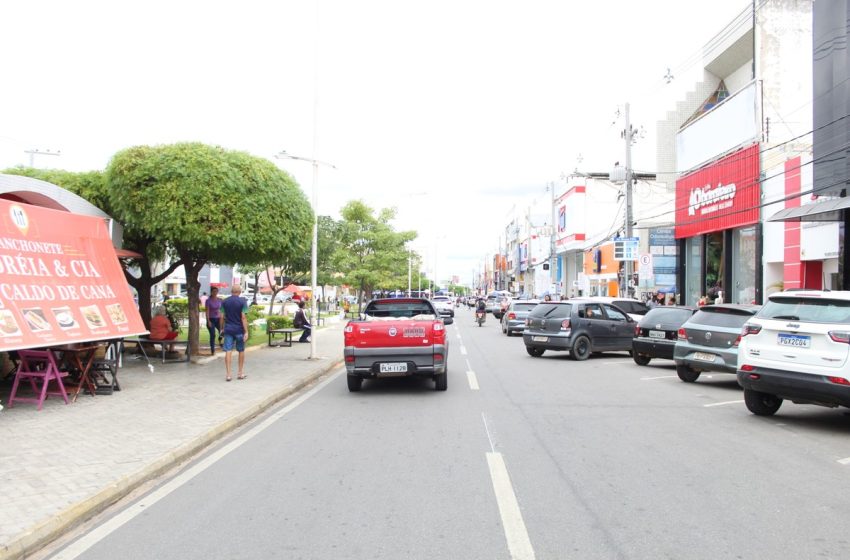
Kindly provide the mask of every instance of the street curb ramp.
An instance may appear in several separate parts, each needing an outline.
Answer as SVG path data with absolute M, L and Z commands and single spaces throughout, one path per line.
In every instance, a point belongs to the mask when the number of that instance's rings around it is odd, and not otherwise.
M 108 486 L 96 494 L 58 513 L 49 520 L 37 525 L 0 548 L 0 560 L 21 560 L 26 558 L 74 528 L 110 507 L 144 484 L 164 474 L 190 459 L 221 438 L 254 418 L 274 405 L 313 383 L 318 379 L 342 364 L 342 360 L 336 360 L 290 385 L 272 394 L 259 403 L 251 406 L 241 413 L 214 427 L 204 434 L 172 450 L 134 474 L 129 475 Z

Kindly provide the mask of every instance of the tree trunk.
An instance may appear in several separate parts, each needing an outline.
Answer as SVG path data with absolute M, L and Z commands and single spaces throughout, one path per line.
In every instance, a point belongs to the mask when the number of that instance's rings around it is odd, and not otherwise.
M 188 303 L 188 351 L 190 356 L 195 356 L 199 354 L 199 329 L 200 287 L 199 275 L 201 270 L 206 264 L 205 260 L 193 261 L 193 255 L 183 250 L 178 250 L 182 261 L 184 262 L 184 268 L 186 275 Z
M 146 328 L 150 329 L 150 324 L 152 312 L 151 288 L 169 275 L 182 264 L 182 259 L 171 264 L 167 269 L 157 276 L 152 276 L 150 265 L 150 260 L 145 258 L 137 261 L 140 274 L 138 277 L 132 275 L 127 268 L 127 264 L 122 261 L 122 266 L 126 281 L 136 290 L 138 297 L 138 309 L 141 317 Z M 146 245 L 138 244 L 137 248 L 143 254 L 145 254 Z

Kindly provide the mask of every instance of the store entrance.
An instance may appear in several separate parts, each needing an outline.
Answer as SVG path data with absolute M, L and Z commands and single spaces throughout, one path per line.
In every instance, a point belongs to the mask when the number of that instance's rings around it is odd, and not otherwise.
M 724 231 L 710 233 L 705 235 L 705 283 L 703 293 L 707 295 L 708 301 L 712 303 L 722 296 L 723 288 L 725 254 Z

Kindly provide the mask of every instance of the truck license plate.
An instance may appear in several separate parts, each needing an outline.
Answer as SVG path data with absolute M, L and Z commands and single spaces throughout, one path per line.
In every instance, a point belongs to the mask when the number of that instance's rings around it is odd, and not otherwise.
M 407 373 L 407 363 L 381 363 L 379 367 L 379 373 Z

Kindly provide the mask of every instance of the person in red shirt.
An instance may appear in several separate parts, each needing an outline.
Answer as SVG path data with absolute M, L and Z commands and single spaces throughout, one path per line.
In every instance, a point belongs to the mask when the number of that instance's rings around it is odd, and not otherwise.
M 151 320 L 149 338 L 152 340 L 172 340 L 177 337 L 178 332 L 172 329 L 171 323 L 166 314 L 165 306 L 157 306 L 154 311 L 154 316 Z M 170 344 L 167 350 L 170 352 L 174 352 L 174 345 Z

